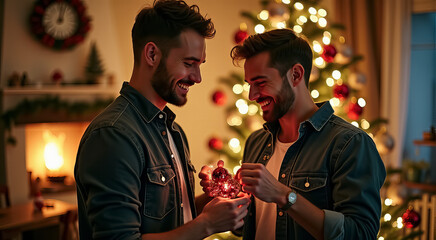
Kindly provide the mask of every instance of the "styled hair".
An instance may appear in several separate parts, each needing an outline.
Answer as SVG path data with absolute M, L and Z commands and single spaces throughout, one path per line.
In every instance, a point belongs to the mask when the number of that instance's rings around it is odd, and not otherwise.
M 164 58 L 166 57 L 170 49 L 180 45 L 180 34 L 185 30 L 191 29 L 195 31 L 205 38 L 213 38 L 216 31 L 210 18 L 203 17 L 200 13 L 197 5 L 188 6 L 183 0 L 156 0 L 152 7 L 143 8 L 136 17 L 132 30 L 132 39 L 134 55 L 134 60 L 135 64 L 139 63 L 141 58 L 141 54 L 144 47 L 148 42 L 154 42 L 162 52 Z
M 243 43 L 242 45 L 238 45 L 232 48 L 231 53 L 232 60 L 235 65 L 241 60 L 248 59 L 262 52 L 267 51 L 270 53 L 270 66 L 277 69 L 282 78 L 284 77 L 289 69 L 297 63 L 300 63 L 303 67 L 305 72 L 304 75 L 306 86 L 308 87 L 312 64 L 313 54 L 310 45 L 304 36 L 297 36 L 294 31 L 287 29 L 276 29 L 260 34 L 250 35 Z

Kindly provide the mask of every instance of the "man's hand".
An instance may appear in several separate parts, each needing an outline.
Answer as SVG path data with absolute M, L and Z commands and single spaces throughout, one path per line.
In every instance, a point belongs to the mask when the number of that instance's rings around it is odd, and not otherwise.
M 207 196 L 211 197 L 211 186 L 210 188 L 211 182 L 211 176 L 213 169 L 211 166 L 207 165 L 203 166 L 199 174 L 199 178 L 201 179 L 200 184 L 201 185 L 204 192 L 205 192 Z
M 198 217 L 204 219 L 207 225 L 208 234 L 211 234 L 219 232 L 230 231 L 235 230 L 243 226 L 244 222 L 243 219 L 247 214 L 248 210 L 247 209 L 250 203 L 249 195 L 243 194 L 240 198 L 230 199 L 219 197 L 214 198 L 205 206 L 202 212 Z
M 267 170 L 263 164 L 255 163 L 243 163 L 240 170 L 240 175 L 244 192 L 252 194 L 259 199 L 266 202 L 271 202 L 279 204 L 281 207 L 285 202 L 286 193 L 290 192 L 290 188 L 281 183 Z

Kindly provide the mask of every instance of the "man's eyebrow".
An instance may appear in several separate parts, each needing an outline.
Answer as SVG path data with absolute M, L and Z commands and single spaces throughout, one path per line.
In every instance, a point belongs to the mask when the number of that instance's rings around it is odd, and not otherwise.
M 266 78 L 266 76 L 261 75 L 257 75 L 259 76 L 256 76 L 250 79 L 251 82 L 257 81 L 257 80 Z M 244 81 L 248 83 L 248 82 L 245 78 Z
M 184 60 L 189 60 L 197 62 L 201 62 L 201 60 L 195 57 L 185 57 Z M 201 63 L 205 63 L 207 61 L 205 60 Z

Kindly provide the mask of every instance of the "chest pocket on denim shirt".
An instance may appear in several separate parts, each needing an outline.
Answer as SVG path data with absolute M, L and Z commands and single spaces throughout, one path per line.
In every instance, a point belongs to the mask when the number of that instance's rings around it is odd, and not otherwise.
M 328 196 L 327 181 L 328 173 L 295 173 L 292 174 L 290 187 L 296 190 L 297 192 L 319 208 L 328 208 L 328 201 L 329 197 Z
M 149 182 L 145 184 L 144 211 L 144 215 L 153 218 L 157 219 L 161 219 L 166 216 L 169 212 L 173 210 L 175 206 L 175 179 L 174 181 L 175 174 L 173 170 L 170 165 L 165 165 L 147 169 L 147 178 Z

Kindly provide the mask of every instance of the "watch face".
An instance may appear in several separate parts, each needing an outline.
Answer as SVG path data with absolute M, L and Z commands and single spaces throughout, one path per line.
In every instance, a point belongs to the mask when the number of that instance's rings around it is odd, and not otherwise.
M 290 192 L 288 196 L 288 202 L 291 202 L 289 203 L 294 204 L 296 202 L 297 196 L 295 192 Z
M 78 26 L 78 18 L 77 14 L 75 10 L 69 3 L 63 2 L 55 2 L 50 4 L 45 11 L 43 16 L 42 23 L 46 33 L 50 35 L 55 39 L 59 40 L 60 39 L 65 39 L 75 34 Z

